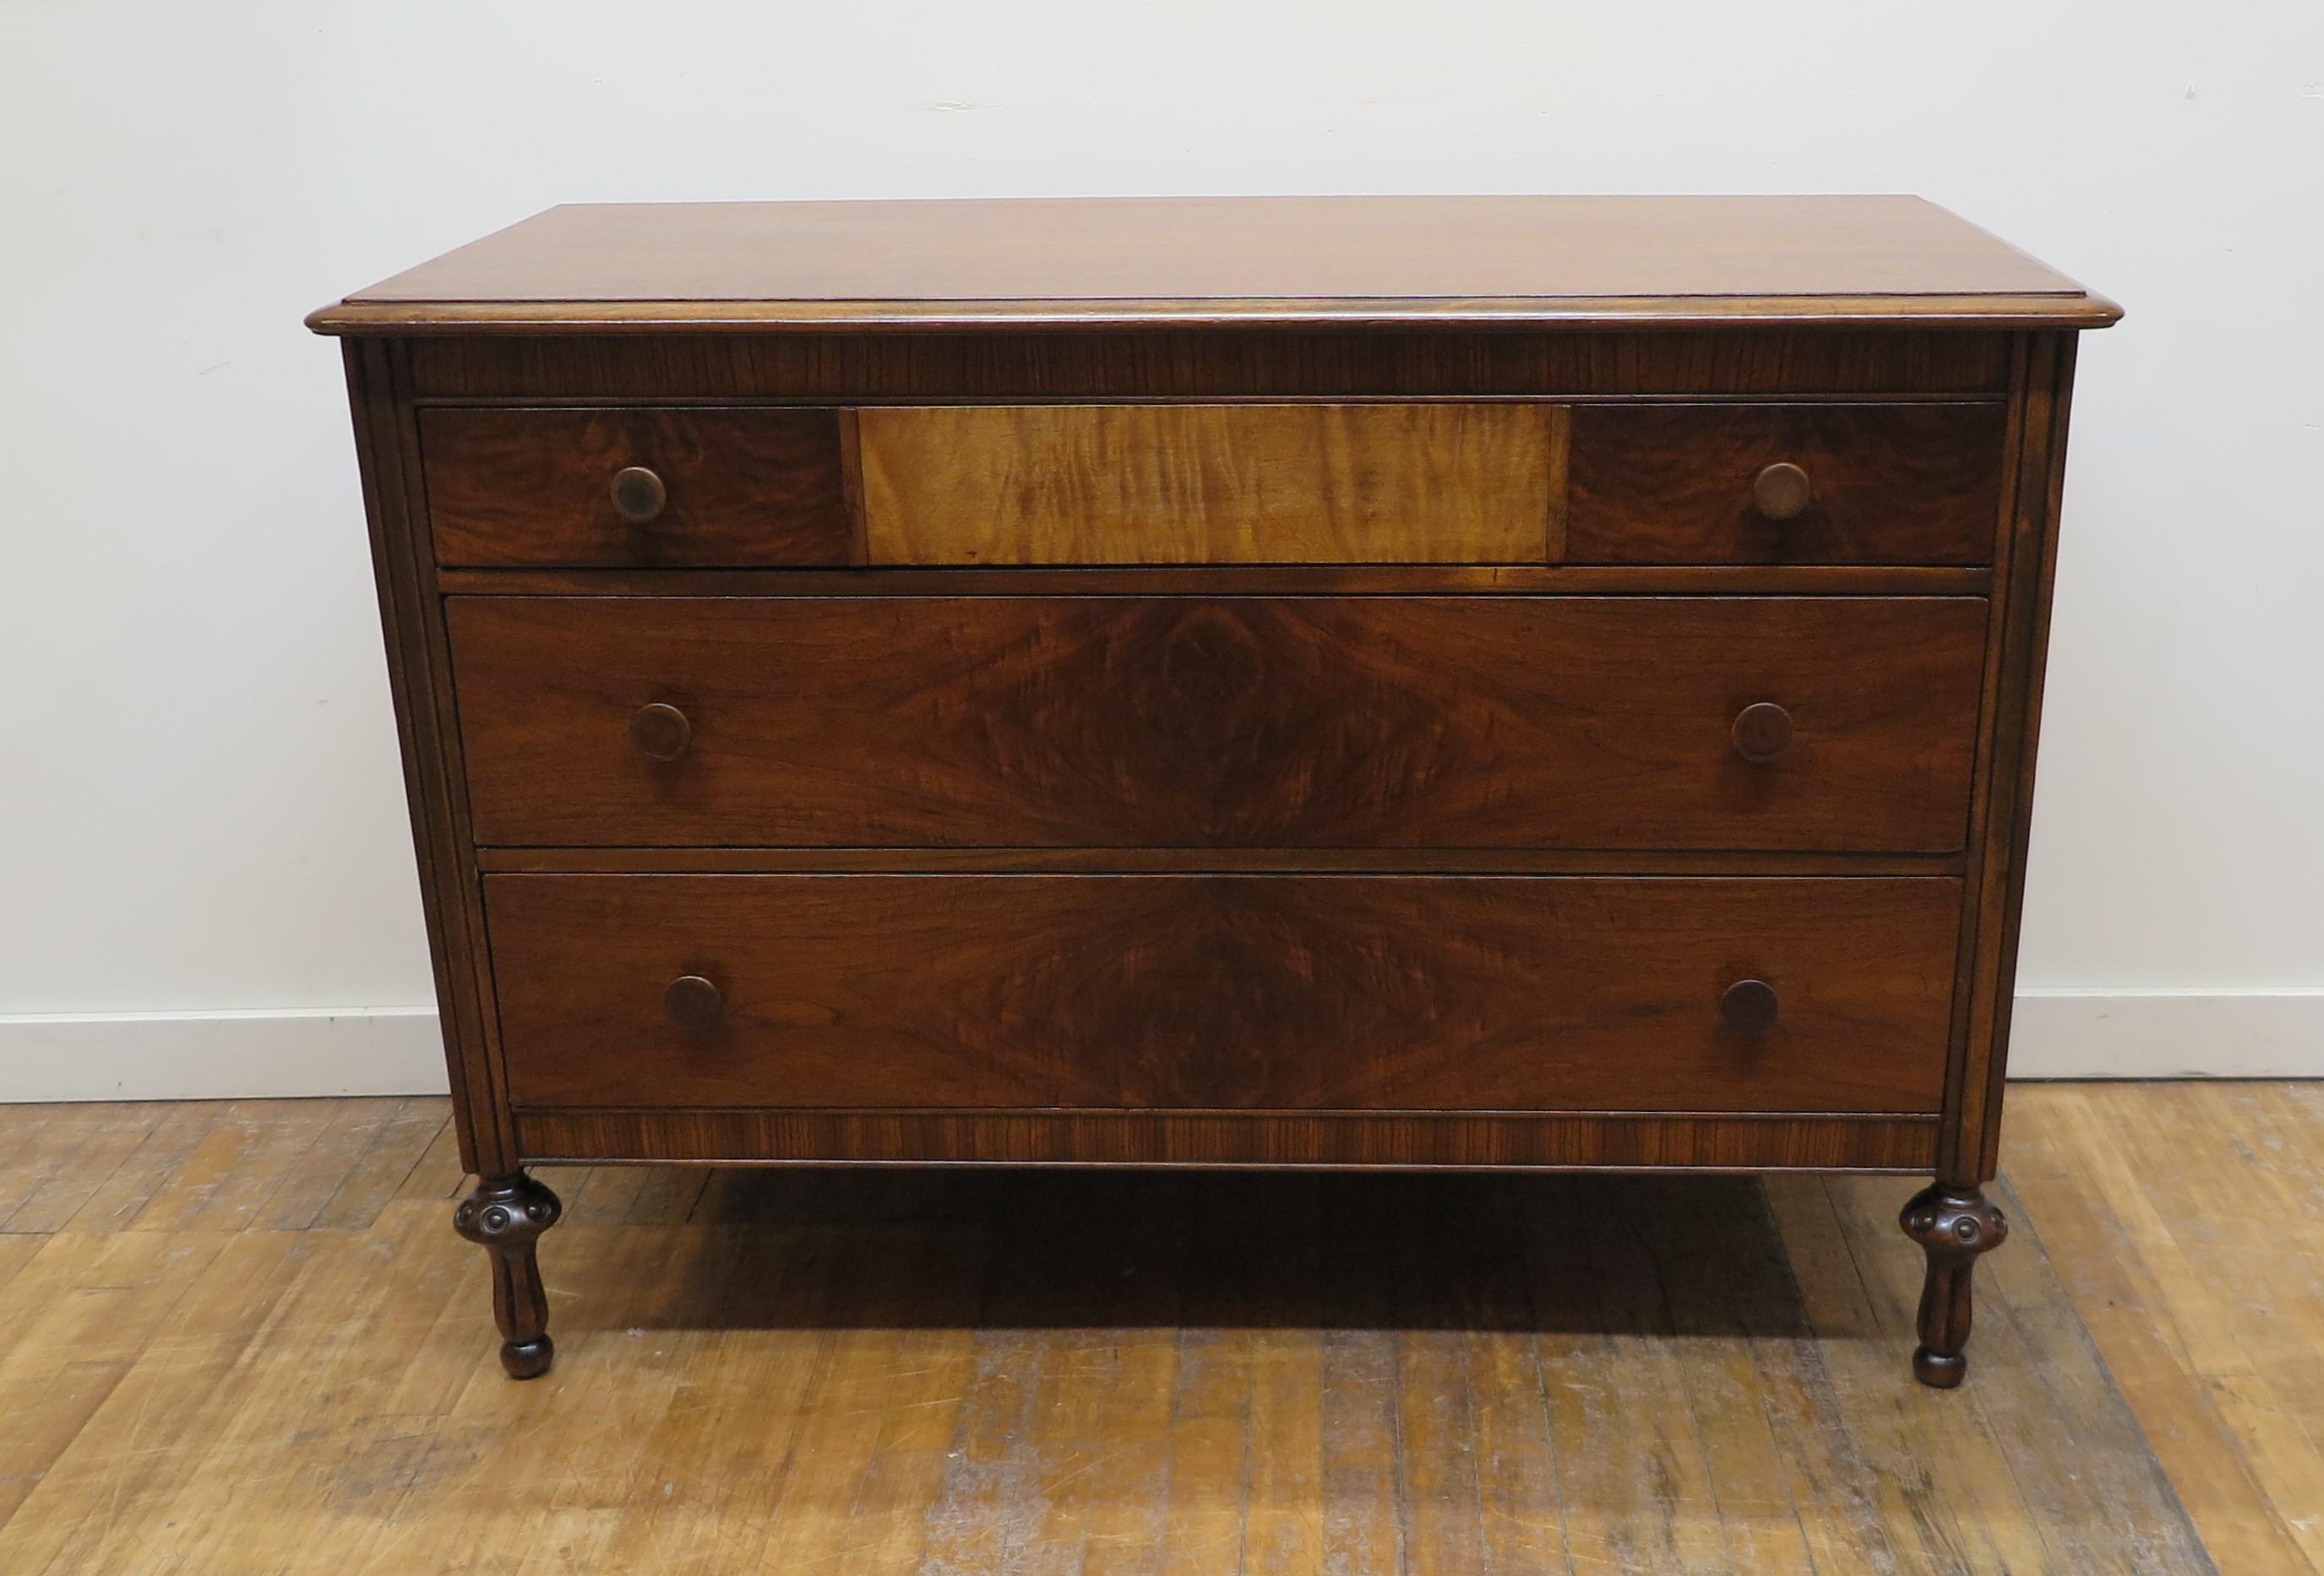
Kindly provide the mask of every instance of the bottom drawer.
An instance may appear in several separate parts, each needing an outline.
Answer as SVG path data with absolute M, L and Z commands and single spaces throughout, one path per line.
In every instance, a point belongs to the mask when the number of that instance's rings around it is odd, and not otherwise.
M 1960 884 L 1950 878 L 1628 878 L 1569 876 L 818 875 L 627 876 L 505 874 L 485 878 L 485 904 L 510 1097 L 520 1110 L 617 1107 L 784 1108 L 1935 1112 L 1941 1102 Z

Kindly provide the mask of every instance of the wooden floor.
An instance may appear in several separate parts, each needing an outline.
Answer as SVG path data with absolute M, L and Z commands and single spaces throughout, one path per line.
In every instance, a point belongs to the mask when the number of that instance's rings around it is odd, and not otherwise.
M 1918 1256 L 1894 1226 L 1905 1179 L 1412 1178 L 544 1170 L 568 1212 L 542 1246 L 560 1354 L 548 1379 L 512 1385 L 493 1363 L 483 1260 L 447 1225 L 461 1180 L 439 1100 L 0 1108 L 0 1572 L 881 1571 L 2193 1571 L 2324 1572 L 2324 1085 L 2024 1086 L 2013 1096 L 2002 1196 L 2017 1229 L 1983 1265 L 1969 1383 L 1951 1395 L 1922 1390 L 1906 1372 Z

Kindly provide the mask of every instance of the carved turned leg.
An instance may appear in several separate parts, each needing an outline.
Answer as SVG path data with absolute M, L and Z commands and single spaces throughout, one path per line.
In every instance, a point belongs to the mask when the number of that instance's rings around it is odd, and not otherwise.
M 537 1377 L 549 1368 L 554 1346 L 547 1332 L 547 1303 L 534 1249 L 538 1238 L 559 1219 L 562 1205 L 550 1189 L 521 1171 L 504 1177 L 484 1178 L 456 1208 L 453 1223 L 460 1236 L 487 1249 L 492 1264 L 495 1320 L 503 1339 L 500 1359 L 510 1377 L 521 1379 Z
M 1938 1182 L 1916 1194 L 1900 1214 L 1900 1227 L 1925 1250 L 1927 1263 L 1923 1293 L 1918 1312 L 1919 1345 L 1913 1358 L 1915 1376 L 1923 1385 L 1942 1388 L 1957 1387 L 1966 1373 L 1964 1349 L 1971 1329 L 1973 1265 L 1978 1256 L 2003 1243 L 2009 1227 L 2001 1211 L 1986 1199 L 1979 1188 Z

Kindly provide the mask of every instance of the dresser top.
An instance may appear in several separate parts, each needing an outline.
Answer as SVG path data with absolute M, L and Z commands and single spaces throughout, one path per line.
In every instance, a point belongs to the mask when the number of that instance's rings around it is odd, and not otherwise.
M 2120 316 L 2113 304 L 1940 206 L 1909 196 L 1560 197 L 1226 198 L 561 205 L 352 295 L 308 320 L 321 333 L 833 328 L 1532 324 L 1586 327 L 1766 322 L 1883 326 L 2101 327 Z

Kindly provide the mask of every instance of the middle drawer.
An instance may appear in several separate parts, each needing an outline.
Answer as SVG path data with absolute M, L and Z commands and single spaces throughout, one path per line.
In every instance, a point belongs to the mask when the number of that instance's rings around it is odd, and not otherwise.
M 447 611 L 475 837 L 483 845 L 1008 848 L 1426 848 L 1950 852 L 1963 845 L 1987 606 L 1977 598 L 1170 597 L 450 598 Z

